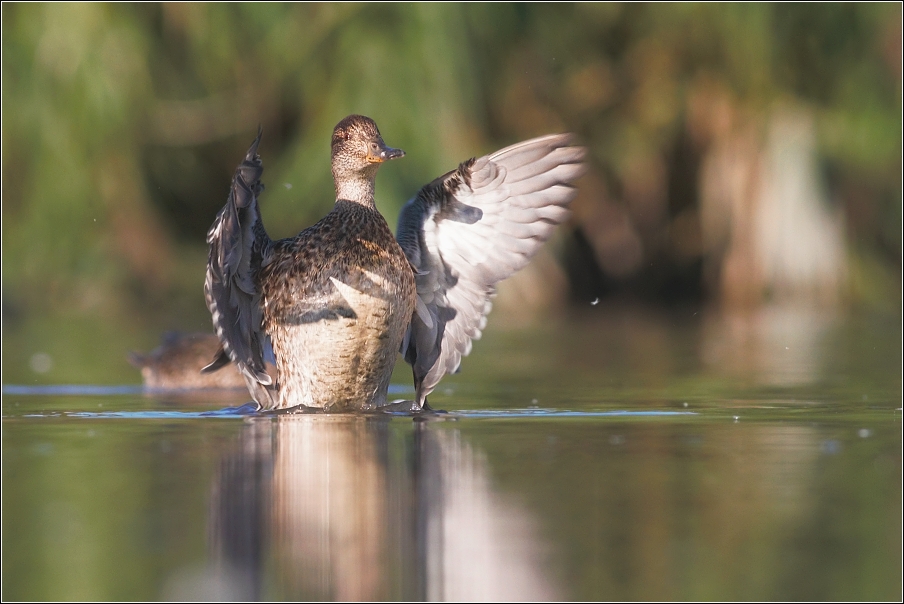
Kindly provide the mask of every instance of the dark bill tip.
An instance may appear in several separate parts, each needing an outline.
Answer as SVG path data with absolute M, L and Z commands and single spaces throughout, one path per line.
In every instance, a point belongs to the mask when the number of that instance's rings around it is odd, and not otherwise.
M 399 158 L 405 156 L 405 152 L 401 149 L 397 149 L 384 146 L 380 153 L 380 159 L 384 161 Z

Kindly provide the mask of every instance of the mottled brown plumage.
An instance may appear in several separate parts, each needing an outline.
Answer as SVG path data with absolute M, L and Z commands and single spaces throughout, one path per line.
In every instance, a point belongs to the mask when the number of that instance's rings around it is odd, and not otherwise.
M 308 406 L 356 409 L 385 405 L 389 379 L 415 304 L 414 276 L 407 260 L 385 221 L 376 208 L 359 202 L 340 199 L 326 217 L 294 238 L 274 243 L 271 262 L 259 273 L 265 311 L 263 325 L 273 344 L 280 386 L 279 407 L 293 406 L 292 402 L 299 401 Z

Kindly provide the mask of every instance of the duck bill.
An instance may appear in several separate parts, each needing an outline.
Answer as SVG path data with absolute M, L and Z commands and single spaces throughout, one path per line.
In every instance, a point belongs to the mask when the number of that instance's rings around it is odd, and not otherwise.
M 389 147 L 382 143 L 379 150 L 376 154 L 369 154 L 367 159 L 371 162 L 376 163 L 382 163 L 386 161 L 402 157 L 406 154 L 403 150 Z

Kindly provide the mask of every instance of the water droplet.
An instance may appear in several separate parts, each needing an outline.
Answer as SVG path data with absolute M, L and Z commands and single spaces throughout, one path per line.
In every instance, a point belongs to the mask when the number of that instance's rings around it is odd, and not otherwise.
M 43 352 L 39 352 L 32 355 L 29 361 L 30 368 L 36 373 L 47 373 L 52 368 L 53 364 L 52 357 L 48 354 Z
M 833 455 L 839 453 L 841 449 L 841 443 L 837 440 L 827 440 L 822 443 L 822 452 L 829 455 Z

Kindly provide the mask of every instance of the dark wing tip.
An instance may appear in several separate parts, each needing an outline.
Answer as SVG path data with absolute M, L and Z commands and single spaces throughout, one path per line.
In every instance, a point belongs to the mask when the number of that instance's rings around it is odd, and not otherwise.
M 215 372 L 229 364 L 231 360 L 226 352 L 224 347 L 221 345 L 218 349 L 211 363 L 202 368 L 200 372 L 206 374 Z
M 271 405 L 273 396 L 259 388 L 257 382 L 269 387 L 274 380 L 261 369 L 265 366 L 260 349 L 255 343 L 262 328 L 260 320 L 260 294 L 255 284 L 255 276 L 268 253 L 270 241 L 261 223 L 256 199 L 263 186 L 260 181 L 263 171 L 262 161 L 257 152 L 262 136 L 262 127 L 234 174 L 231 189 L 226 204 L 217 216 L 208 234 L 209 251 L 205 284 L 205 297 L 213 318 L 214 327 L 222 345 L 211 363 L 202 369 L 202 373 L 212 373 L 233 361 L 245 376 L 252 394 L 262 404 Z
M 259 145 L 262 138 L 263 129 L 261 125 L 259 125 L 258 132 L 257 136 L 252 143 L 245 157 L 245 162 L 254 162 L 255 160 L 259 161 L 258 150 Z

